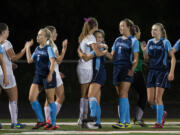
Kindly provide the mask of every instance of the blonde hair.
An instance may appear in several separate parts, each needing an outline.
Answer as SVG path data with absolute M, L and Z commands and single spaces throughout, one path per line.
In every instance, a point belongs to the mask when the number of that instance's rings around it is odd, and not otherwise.
M 161 37 L 167 39 L 167 34 L 163 24 L 161 23 L 155 23 L 154 25 L 158 26 L 160 29 L 161 33 Z
M 53 32 L 53 31 L 57 29 L 53 26 L 46 26 L 45 28 L 49 30 L 51 33 L 51 37 Z M 54 45 L 54 41 L 52 39 L 51 43 L 52 41 L 53 45 L 51 45 L 53 49 Z
M 42 28 L 44 29 L 40 29 L 45 33 L 45 37 L 49 40 L 49 43 L 53 49 L 54 46 L 54 43 L 52 39 L 51 40 L 52 35 L 51 31 L 49 29 L 45 28 Z
M 88 18 L 83 19 L 85 20 L 82 30 L 82 31 L 80 35 L 78 40 L 79 42 L 79 43 L 89 34 L 90 30 L 92 30 L 96 25 L 97 27 L 98 23 L 96 19 L 92 17 Z

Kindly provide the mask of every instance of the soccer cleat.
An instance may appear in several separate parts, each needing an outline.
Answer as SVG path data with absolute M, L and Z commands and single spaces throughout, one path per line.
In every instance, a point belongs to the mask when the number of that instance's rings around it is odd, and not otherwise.
M 31 129 L 40 129 L 38 128 L 42 127 L 46 125 L 46 122 L 37 122 L 37 124 Z
M 84 121 L 81 126 L 81 128 L 88 128 L 87 125 L 86 121 L 85 123 Z
M 112 127 L 117 129 L 121 129 L 125 128 L 125 124 L 121 123 L 117 123 L 117 124 L 112 125 Z
M 55 124 L 56 129 L 59 129 L 61 127 Z
M 85 123 L 90 122 L 96 122 L 97 118 L 95 117 L 90 117 L 87 119 L 82 120 L 83 124 L 85 121 Z
M 46 130 L 56 130 L 56 126 L 54 126 L 50 124 L 49 126 L 44 129 Z
M 51 124 L 50 120 L 47 120 L 45 126 L 44 125 L 45 128 L 49 126 Z
M 134 123 L 134 125 L 140 125 L 142 127 L 147 127 L 147 126 L 144 122 L 143 120 L 136 120 L 135 118 Z
M 126 123 L 125 124 L 125 128 L 132 128 L 132 125 L 129 123 L 130 124 Z
M 14 124 L 16 123 L 11 123 L 11 128 L 13 129 L 17 128 L 15 129 L 20 129 L 25 127 L 25 124 L 19 124 L 21 123 Z
M 155 129 L 158 128 L 163 128 L 162 124 L 156 123 L 155 122 L 155 126 L 151 127 Z
M 92 129 L 101 129 L 102 128 L 101 124 L 96 124 L 98 123 L 95 124 L 90 122 L 88 123 L 87 124 L 87 128 Z
M 164 112 L 161 123 L 162 123 L 162 127 L 163 126 L 167 117 L 167 112 L 165 110 Z

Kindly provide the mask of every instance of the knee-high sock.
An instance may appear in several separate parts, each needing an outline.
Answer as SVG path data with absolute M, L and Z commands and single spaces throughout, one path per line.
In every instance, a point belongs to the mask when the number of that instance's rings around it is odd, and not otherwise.
M 50 109 L 51 123 L 54 127 L 55 125 L 56 119 L 56 115 L 57 109 L 56 111 L 56 106 L 55 102 L 51 102 L 53 103 L 49 104 Z
M 89 100 L 88 99 L 84 99 L 84 108 L 83 119 L 87 119 L 89 107 Z
M 156 114 L 157 112 L 157 123 L 161 124 L 162 116 L 163 118 L 164 109 L 164 105 L 157 105 Z
M 81 98 L 80 101 L 80 108 L 79 119 L 83 120 L 84 108 L 84 98 Z
M 125 122 L 126 115 L 127 111 L 127 98 L 119 98 L 119 107 L 120 117 L 119 121 L 124 124 Z
M 125 122 L 129 124 L 130 124 L 130 107 L 128 98 L 124 99 L 126 100 L 126 115 Z
M 156 110 L 157 109 L 157 105 L 155 103 L 154 105 L 150 105 L 152 109 Z
M 35 102 L 31 102 L 32 109 L 33 109 L 35 113 L 38 120 L 38 122 L 43 122 L 44 120 L 43 114 L 42 113 L 41 106 L 38 101 L 33 101 Z
M 96 117 L 96 113 L 97 109 L 96 111 L 97 99 L 94 97 L 90 97 L 89 99 L 90 113 L 91 118 L 92 117 Z
M 50 120 L 50 109 L 49 104 L 48 106 L 44 106 L 44 109 L 46 121 Z
M 100 118 L 101 120 L 101 108 L 100 104 L 97 104 L 96 107 L 96 113 L 97 111 L 96 115 L 97 119 L 96 123 L 99 124 L 101 123 Z
M 17 119 L 18 113 L 17 102 L 15 101 L 9 101 L 9 109 L 11 117 L 11 122 L 15 124 L 17 124 Z
M 62 106 L 62 104 L 60 104 L 57 102 L 55 102 L 56 106 L 56 111 L 57 109 L 56 116 L 58 115 L 60 110 Z

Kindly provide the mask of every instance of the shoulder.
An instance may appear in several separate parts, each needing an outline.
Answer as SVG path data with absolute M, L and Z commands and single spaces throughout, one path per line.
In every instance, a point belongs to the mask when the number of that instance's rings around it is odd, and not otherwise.
M 154 38 L 150 39 L 149 39 L 147 43 L 147 45 L 154 42 Z

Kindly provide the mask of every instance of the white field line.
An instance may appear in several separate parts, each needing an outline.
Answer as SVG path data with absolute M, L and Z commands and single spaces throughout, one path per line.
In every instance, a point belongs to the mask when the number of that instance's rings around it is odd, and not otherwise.
M 58 122 L 55 124 L 60 125 L 73 125 L 71 126 L 76 125 L 77 125 L 77 122 Z M 180 122 L 166 122 L 165 125 L 175 125 L 180 124 Z M 103 122 L 100 124 L 105 125 L 112 125 L 117 123 L 115 122 Z M 28 122 L 27 124 L 25 121 L 24 125 L 25 124 L 29 126 L 30 125 L 34 125 L 37 123 Z M 150 124 L 154 125 L 156 123 L 154 122 L 146 122 L 144 123 L 150 125 L 148 124 L 152 125 Z M 2 123 L 2 125 L 11 125 L 11 123 Z M 133 124 L 132 121 L 131 124 Z
M 52 131 L 46 132 L 48 131 L 40 132 L 29 132 L 13 133 L 6 133 L 2 135 L 6 135 L 23 134 L 42 134 L 40 135 L 48 134 L 52 134 L 50 135 L 55 134 L 124 134 L 139 133 L 147 133 L 162 134 L 166 134 L 164 133 L 171 134 L 180 134 L 180 131 L 139 131 L 135 130 L 133 131 Z

